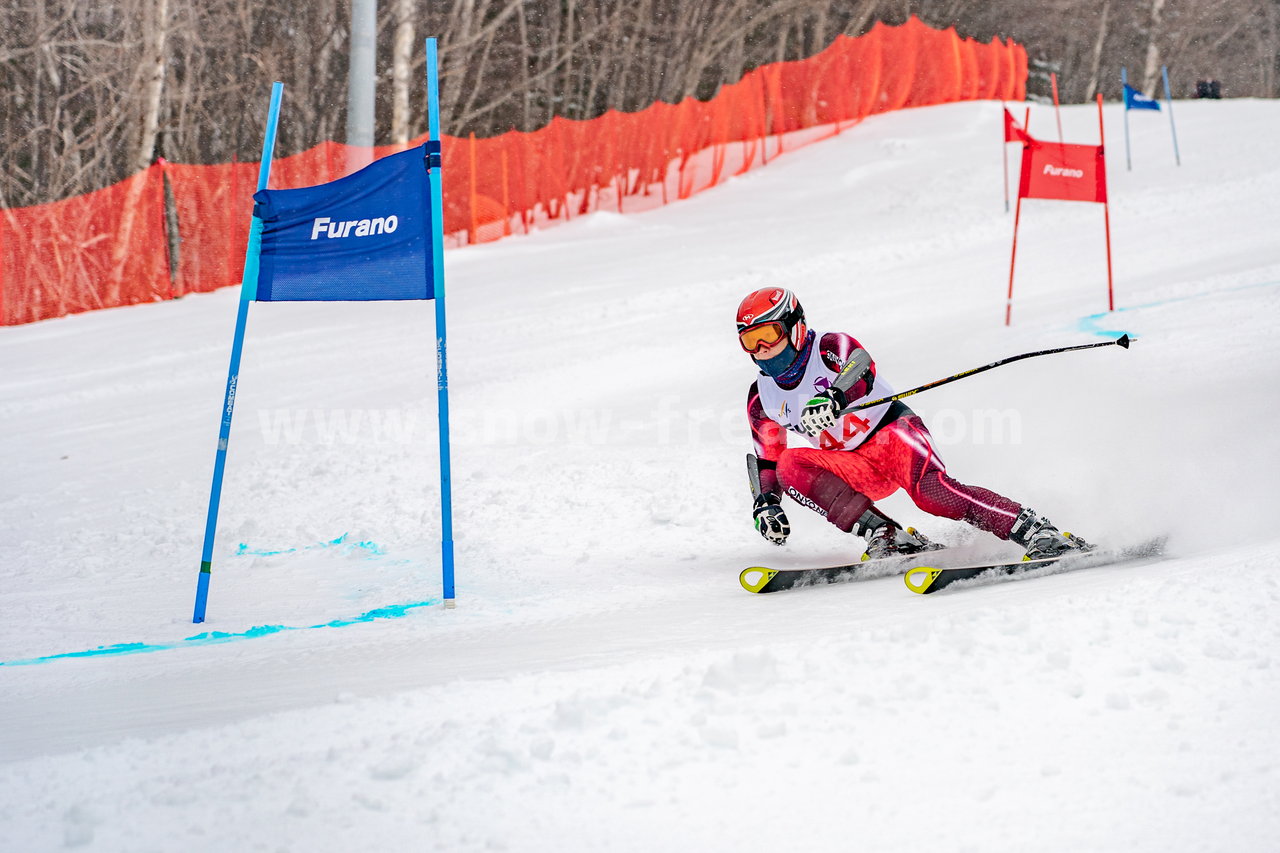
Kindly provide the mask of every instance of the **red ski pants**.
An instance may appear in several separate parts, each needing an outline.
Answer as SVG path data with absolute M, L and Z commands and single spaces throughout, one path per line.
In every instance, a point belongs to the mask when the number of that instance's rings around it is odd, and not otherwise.
M 1022 507 L 1018 503 L 984 488 L 962 484 L 946 474 L 945 466 L 934 448 L 931 436 L 918 415 L 908 415 L 882 427 L 871 439 L 851 451 L 792 448 L 783 451 L 777 463 L 777 475 L 787 495 L 827 517 L 829 521 L 848 533 L 873 503 L 903 488 L 920 509 L 937 516 L 965 521 L 1006 540 Z

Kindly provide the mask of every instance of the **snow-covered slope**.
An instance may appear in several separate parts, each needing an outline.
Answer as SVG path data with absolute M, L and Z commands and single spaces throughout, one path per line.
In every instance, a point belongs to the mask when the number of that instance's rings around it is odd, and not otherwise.
M 251 312 L 206 626 L 189 622 L 237 292 L 233 290 L 0 330 L 0 850 L 494 849 L 1267 850 L 1280 830 L 1280 679 L 1277 509 L 1280 264 L 1275 101 L 1177 103 L 1183 167 L 1175 168 L 1164 117 L 1133 116 L 1135 170 L 1125 171 L 1119 108 L 1107 107 L 1117 313 L 1107 315 L 1102 208 L 1090 204 L 1024 204 L 1013 328 L 1002 326 L 1012 220 L 1002 207 L 999 103 L 962 104 L 883 115 L 686 202 L 637 215 L 593 214 L 552 230 L 448 254 L 459 609 L 440 609 L 431 304 L 256 305 Z M 775 282 L 797 290 L 815 327 L 853 332 L 900 389 L 1023 351 L 1132 334 L 1136 345 L 1027 361 L 915 397 L 955 475 L 1027 502 L 1088 539 L 1119 544 L 1168 533 L 1167 559 L 916 597 L 896 578 L 753 598 L 736 585 L 744 565 L 847 562 L 859 545 L 797 506 L 789 546 L 775 550 L 752 532 L 741 456 L 749 448 L 743 406 L 753 369 L 735 342 L 731 314 L 745 292 Z M 1001 543 L 920 513 L 897 496 L 886 507 L 933 537 L 1000 554 Z M 1067 141 L 1096 141 L 1096 109 L 1063 111 Z M 1037 107 L 1032 132 L 1054 127 L 1049 110 Z

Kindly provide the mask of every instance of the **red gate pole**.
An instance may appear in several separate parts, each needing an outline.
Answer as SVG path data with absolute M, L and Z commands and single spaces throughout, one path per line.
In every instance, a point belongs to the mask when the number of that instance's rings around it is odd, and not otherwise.
M 1056 74 L 1051 72 L 1051 76 L 1052 94 L 1055 108 L 1055 112 L 1060 140 L 1060 144 L 1064 144 L 1064 139 L 1061 120 L 1057 81 Z
M 1006 215 L 1009 211 L 1009 190 L 1008 169 L 1007 146 L 1009 141 L 1007 138 L 1005 113 L 1007 112 L 1007 107 L 1002 100 L 1001 132 L 1004 187 L 1004 206 Z
M 1113 285 L 1111 241 L 1109 217 L 1109 196 L 1105 196 L 1104 201 L 1104 219 L 1106 235 L 1106 243 L 1108 282 L 1108 311 L 1114 311 L 1114 290 Z M 1103 125 L 1103 100 L 1102 93 L 1097 93 L 1097 100 L 1099 116 L 1100 138 L 1100 149 L 1105 154 L 1105 139 Z M 1103 168 L 1103 186 L 1105 192 L 1105 156 L 1101 164 Z
M 473 131 L 469 137 L 469 211 L 470 215 L 468 233 L 467 245 L 475 245 L 478 241 L 477 159 L 476 139 Z
M 0 208 L 0 326 L 8 325 L 5 308 L 5 287 L 6 283 L 5 276 L 6 270 L 4 262 L 4 247 L 8 245 L 6 241 L 5 226 L 9 216 L 9 210 Z
M 1006 307 L 1005 326 L 1011 325 L 1011 312 L 1014 277 L 1014 272 L 1016 260 L 1017 237 L 1020 218 L 1020 213 L 1022 198 L 1022 194 L 1020 190 L 1018 197 L 1015 210 L 1015 223 L 1012 248 L 1008 289 Z

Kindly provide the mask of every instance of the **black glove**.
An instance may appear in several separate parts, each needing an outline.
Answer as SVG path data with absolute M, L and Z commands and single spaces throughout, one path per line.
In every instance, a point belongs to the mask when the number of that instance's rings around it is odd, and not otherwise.
M 780 496 L 770 493 L 765 493 L 755 499 L 753 513 L 755 527 L 765 539 L 778 545 L 783 545 L 789 534 L 789 523 L 786 515 L 780 504 L 781 500 Z

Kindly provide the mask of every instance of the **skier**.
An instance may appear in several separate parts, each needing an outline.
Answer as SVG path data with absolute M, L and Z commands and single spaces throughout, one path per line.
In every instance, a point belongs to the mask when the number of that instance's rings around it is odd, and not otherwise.
M 1025 559 L 1038 559 L 1093 547 L 1082 539 L 1060 531 L 1043 515 L 989 490 L 960 483 L 948 475 L 922 419 L 899 400 L 841 415 L 847 405 L 894 395 L 868 354 L 853 337 L 843 333 L 818 333 L 807 328 L 802 307 L 792 291 L 772 286 L 749 293 L 738 307 L 737 326 L 740 343 L 761 371 L 748 392 L 748 411 L 759 467 L 761 491 L 752 508 L 756 528 L 764 538 L 781 546 L 789 535 L 789 523 L 781 504 L 782 493 L 822 515 L 842 530 L 867 539 L 863 560 L 911 554 L 940 547 L 912 528 L 903 528 L 873 505 L 903 488 L 919 508 L 934 515 L 961 520 L 1026 548 Z M 786 429 L 804 435 L 814 448 L 787 448 Z

